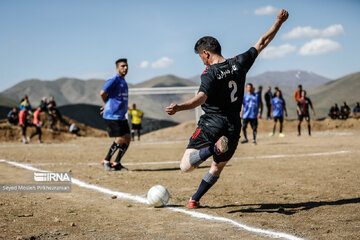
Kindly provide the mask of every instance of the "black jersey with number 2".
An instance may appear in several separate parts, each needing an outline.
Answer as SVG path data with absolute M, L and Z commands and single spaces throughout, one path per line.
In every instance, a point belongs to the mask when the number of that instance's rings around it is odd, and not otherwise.
M 243 99 L 246 74 L 254 62 L 258 54 L 256 48 L 252 47 L 249 50 L 233 58 L 228 59 L 224 62 L 208 66 L 201 76 L 201 83 L 199 92 L 204 92 L 207 96 L 207 100 L 202 106 L 203 112 L 210 114 L 220 114 L 225 116 L 238 117 L 240 112 Z

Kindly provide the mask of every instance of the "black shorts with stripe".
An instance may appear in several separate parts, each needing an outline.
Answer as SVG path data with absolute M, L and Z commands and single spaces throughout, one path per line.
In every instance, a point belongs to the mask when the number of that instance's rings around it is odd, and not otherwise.
M 129 125 L 127 120 L 113 120 L 105 119 L 105 121 L 107 125 L 107 131 L 109 135 L 109 137 L 120 137 L 130 133 Z
M 189 145 L 188 143 L 187 149 L 199 149 L 203 147 L 215 144 L 221 136 L 225 136 L 229 139 L 228 146 L 228 151 L 222 154 L 213 156 L 215 163 L 224 162 L 230 160 L 234 153 L 237 147 L 240 136 L 241 122 L 240 118 L 236 119 L 232 119 L 225 116 L 220 115 L 216 114 L 205 114 L 200 117 L 197 128 L 192 136 L 189 140 Z
M 310 118 L 309 114 L 301 114 L 303 115 L 298 115 L 298 119 L 299 121 L 303 121 L 304 117 L 307 122 L 311 121 L 310 120 Z

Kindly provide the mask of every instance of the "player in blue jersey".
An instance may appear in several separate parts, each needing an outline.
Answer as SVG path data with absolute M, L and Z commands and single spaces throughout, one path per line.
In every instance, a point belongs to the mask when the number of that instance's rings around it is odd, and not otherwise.
M 283 137 L 285 136 L 282 132 L 283 128 L 284 112 L 286 117 L 287 117 L 287 112 L 286 105 L 285 101 L 282 96 L 282 93 L 279 89 L 276 93 L 276 97 L 272 99 L 271 116 L 272 116 L 274 120 L 274 124 L 272 133 L 270 133 L 270 136 L 274 136 L 275 135 L 275 131 L 277 122 L 278 120 L 280 124 L 280 132 L 279 137 Z
M 105 106 L 101 108 L 101 113 L 107 125 L 107 130 L 110 137 L 114 137 L 115 139 L 110 148 L 105 158 L 101 161 L 107 171 L 113 170 L 117 171 L 124 170 L 128 170 L 119 162 L 125 153 L 131 141 L 130 132 L 128 122 L 125 116 L 128 110 L 128 87 L 125 79 L 128 69 L 127 59 L 122 58 L 116 61 L 116 68 L 117 74 L 106 82 L 100 93 L 101 97 L 105 104 Z M 114 162 L 111 165 L 111 158 L 118 149 L 119 151 Z
M 258 94 L 254 93 L 254 88 L 252 84 L 248 83 L 246 86 L 247 93 L 244 96 L 242 104 L 242 109 L 240 113 L 240 117 L 242 117 L 243 121 L 243 126 L 242 128 L 244 136 L 244 140 L 240 143 L 247 143 L 248 141 L 247 134 L 246 130 L 249 122 L 251 126 L 253 131 L 253 141 L 254 145 L 256 143 L 256 139 L 258 122 L 258 117 L 260 117 L 261 113 L 261 111 L 260 98 Z

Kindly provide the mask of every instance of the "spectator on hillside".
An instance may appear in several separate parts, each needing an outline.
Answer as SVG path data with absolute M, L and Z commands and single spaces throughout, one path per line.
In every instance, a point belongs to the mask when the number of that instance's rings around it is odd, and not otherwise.
M 69 122 L 68 124 L 63 118 L 59 110 L 56 106 L 56 103 L 53 96 L 52 95 L 49 99 L 48 106 L 47 104 L 48 112 L 51 112 L 53 113 L 51 115 L 50 113 L 52 119 L 50 120 L 53 120 L 53 124 L 54 124 L 56 120 L 60 120 L 60 122 L 68 126 L 69 126 Z M 49 111 L 49 108 L 51 108 L 51 110 Z
M 340 114 L 340 111 L 338 107 L 337 103 L 336 103 L 330 108 L 329 113 L 328 115 L 333 119 L 338 119 Z
M 279 89 L 280 88 L 276 87 L 273 89 L 275 90 L 273 94 L 273 98 L 275 98 L 277 95 L 277 91 L 278 93 Z
M 82 136 L 79 134 L 80 128 L 74 123 L 72 123 L 69 128 L 69 132 L 70 132 L 77 135 L 78 136 Z
M 30 111 L 31 113 L 32 108 L 31 110 L 31 105 L 27 95 L 24 95 L 24 99 L 23 97 L 20 102 L 20 108 L 18 109 L 23 110 L 26 106 L 29 112 Z
M 258 94 L 260 100 L 259 104 L 260 108 L 259 114 L 260 114 L 259 118 L 262 118 L 263 107 L 262 94 L 263 87 L 261 85 L 258 87 L 258 91 L 255 93 Z
M 47 102 L 47 98 L 45 97 L 44 96 L 40 102 L 41 112 L 47 112 L 47 104 L 48 106 Z
M 302 90 L 302 85 L 298 85 L 298 88 L 295 90 L 294 95 L 294 100 L 296 103 L 300 100 L 301 96 L 301 93 L 303 89 Z
M 353 117 L 356 118 L 360 118 L 360 106 L 358 101 L 353 109 Z
M 267 119 L 271 119 L 271 112 L 272 100 L 272 96 L 271 87 L 269 86 L 267 91 L 264 95 L 265 103 L 266 101 L 267 113 Z
M 22 130 L 22 140 L 24 144 L 25 144 L 29 143 L 27 141 L 26 134 L 26 130 L 29 125 L 27 119 L 29 113 L 28 112 L 28 108 L 29 107 L 25 106 L 24 107 L 19 113 L 19 124 Z
M 49 127 L 49 128 L 52 133 L 54 125 L 57 119 L 57 114 L 56 109 L 53 105 L 53 103 L 49 103 L 47 109 L 48 113 Z
M 347 105 L 346 101 L 344 101 L 342 107 L 341 105 L 340 114 L 340 118 L 343 119 L 347 119 L 349 116 L 351 112 L 351 110 L 349 106 Z
M 11 110 L 10 110 L 7 116 L 7 118 L 10 124 L 17 125 L 19 120 L 18 115 L 17 107 L 16 109 L 15 107 Z
M 48 105 L 51 103 L 52 103 L 53 107 L 56 107 L 56 103 L 53 96 L 52 96 L 49 98 Z

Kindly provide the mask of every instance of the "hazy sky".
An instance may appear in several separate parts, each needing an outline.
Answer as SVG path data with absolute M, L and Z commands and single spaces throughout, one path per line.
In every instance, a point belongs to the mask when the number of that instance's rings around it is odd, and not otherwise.
M 126 80 L 132 83 L 137 83 L 163 74 L 173 74 L 183 77 L 191 77 L 201 73 L 204 68 L 200 59 L 193 51 L 194 44 L 201 36 L 210 35 L 216 37 L 222 45 L 224 57 L 232 57 L 247 50 L 256 43 L 258 39 L 275 21 L 278 10 L 283 8 L 289 11 L 290 16 L 273 41 L 257 60 L 249 75 L 254 75 L 269 71 L 282 71 L 299 69 L 313 72 L 334 79 L 360 70 L 360 49 L 359 45 L 360 33 L 360 0 L 294 1 L 285 0 L 243 1 L 238 0 L 230 1 L 168 1 L 116 1 L 46 0 L 42 1 L 0 0 L 0 92 L 25 79 L 36 78 L 43 80 L 53 80 L 60 77 L 77 77 L 82 79 L 97 78 L 105 79 L 114 75 L 114 61 L 121 57 L 127 57 L 129 61 L 129 73 Z

